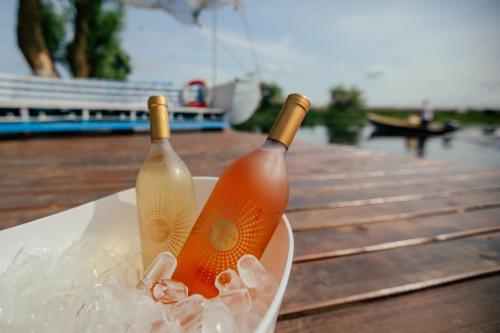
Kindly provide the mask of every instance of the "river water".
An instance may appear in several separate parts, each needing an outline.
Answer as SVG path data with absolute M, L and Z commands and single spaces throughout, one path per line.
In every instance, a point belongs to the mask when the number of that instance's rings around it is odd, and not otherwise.
M 316 125 L 311 127 L 302 127 L 297 134 L 296 139 L 316 143 L 335 143 L 350 144 L 364 149 L 384 151 L 392 154 L 403 155 L 411 155 L 421 158 L 440 160 L 472 166 L 500 169 L 500 128 L 494 129 L 487 129 L 476 126 L 465 127 L 451 134 L 424 138 L 408 138 L 401 136 L 373 136 L 374 129 L 370 124 L 357 131 L 341 131 L 322 125 Z

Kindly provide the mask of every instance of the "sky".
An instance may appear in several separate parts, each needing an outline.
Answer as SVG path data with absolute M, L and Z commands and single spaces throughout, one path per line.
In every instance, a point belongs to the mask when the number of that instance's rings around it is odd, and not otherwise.
M 367 104 L 371 106 L 418 106 L 423 99 L 429 99 L 435 107 L 500 107 L 500 1 L 492 0 L 398 0 L 323 1 L 319 0 L 246 0 L 244 12 L 256 51 L 261 79 L 279 84 L 285 93 L 299 92 L 309 97 L 315 105 L 325 105 L 329 100 L 329 88 L 339 84 L 350 86 L 355 85 L 363 91 Z M 125 28 L 121 36 L 125 50 L 130 54 L 132 61 L 130 80 L 153 81 L 170 81 L 180 86 L 190 79 L 199 78 L 211 82 L 212 57 L 211 38 L 211 12 L 201 14 L 201 27 L 184 25 L 164 11 L 127 7 Z M 257 67 L 242 22 L 242 13 L 226 7 L 218 11 L 218 60 L 217 83 L 243 76 Z M 0 72 L 23 74 L 31 73 L 16 44 L 16 22 L 17 0 L 2 0 L 0 4 Z

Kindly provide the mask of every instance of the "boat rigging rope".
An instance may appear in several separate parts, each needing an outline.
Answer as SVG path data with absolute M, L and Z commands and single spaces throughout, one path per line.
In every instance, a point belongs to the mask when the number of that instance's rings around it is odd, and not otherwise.
M 218 42 L 220 43 L 220 45 L 225 52 L 229 55 L 234 62 L 239 68 L 243 73 L 246 73 L 247 71 L 243 63 L 231 50 L 222 40 Z
M 214 0 L 215 4 L 213 7 L 212 16 L 212 87 L 216 86 L 217 61 L 217 8 L 217 0 Z
M 245 12 L 245 6 L 241 6 L 240 11 L 241 18 L 245 32 L 247 39 L 251 49 L 255 66 L 257 74 L 258 73 L 260 73 L 260 67 L 256 50 L 255 46 L 249 27 Z

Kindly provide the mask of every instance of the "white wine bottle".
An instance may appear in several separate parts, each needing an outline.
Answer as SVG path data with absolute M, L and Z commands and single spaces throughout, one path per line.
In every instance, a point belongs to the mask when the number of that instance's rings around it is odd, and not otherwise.
M 167 99 L 162 96 L 151 96 L 148 101 L 150 123 L 151 145 L 150 151 L 138 175 L 136 183 L 136 191 L 143 267 L 146 268 L 157 255 L 164 251 L 168 251 L 177 256 L 182 248 L 186 239 L 190 232 L 195 221 L 195 215 L 196 207 L 193 181 L 189 170 L 173 149 L 170 143 L 170 133 L 168 121 L 168 112 Z

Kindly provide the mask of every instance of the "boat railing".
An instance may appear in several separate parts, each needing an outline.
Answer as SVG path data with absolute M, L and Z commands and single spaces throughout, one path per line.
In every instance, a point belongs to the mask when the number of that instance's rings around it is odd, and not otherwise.
M 167 96 L 169 103 L 169 114 L 171 122 L 186 122 L 178 128 L 223 128 L 227 126 L 225 110 L 218 108 L 205 108 L 185 106 L 182 97 L 182 89 L 176 88 L 169 82 L 144 82 L 118 81 L 95 79 L 62 79 L 4 74 L 0 74 L 0 133 L 8 124 L 19 123 L 83 122 L 93 122 L 97 123 L 114 122 L 144 123 L 148 121 L 147 104 L 148 97 L 152 95 L 162 95 Z

